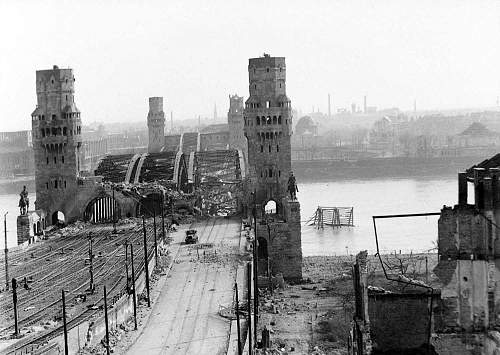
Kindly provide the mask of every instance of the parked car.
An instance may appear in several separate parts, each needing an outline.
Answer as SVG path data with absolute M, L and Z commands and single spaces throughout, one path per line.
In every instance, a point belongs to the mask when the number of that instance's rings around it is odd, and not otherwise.
M 194 244 L 198 242 L 197 230 L 192 229 L 186 231 L 185 243 L 188 244 Z

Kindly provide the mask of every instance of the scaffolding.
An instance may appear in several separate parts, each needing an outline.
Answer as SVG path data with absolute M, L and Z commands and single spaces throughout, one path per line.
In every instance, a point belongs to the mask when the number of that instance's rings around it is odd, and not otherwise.
M 354 220 L 353 207 L 330 207 L 318 206 L 316 210 L 314 215 L 306 222 L 309 225 L 314 225 L 318 229 L 323 229 L 325 225 L 335 227 L 343 227 L 345 226 L 350 227 L 354 227 Z

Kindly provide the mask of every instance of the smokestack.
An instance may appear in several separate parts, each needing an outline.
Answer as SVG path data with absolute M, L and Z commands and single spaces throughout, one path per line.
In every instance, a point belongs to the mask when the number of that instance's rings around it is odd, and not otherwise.
M 364 99 L 364 112 L 366 115 L 367 111 L 367 97 L 365 94 Z
M 328 92 L 328 117 L 331 118 L 331 104 L 330 95 Z

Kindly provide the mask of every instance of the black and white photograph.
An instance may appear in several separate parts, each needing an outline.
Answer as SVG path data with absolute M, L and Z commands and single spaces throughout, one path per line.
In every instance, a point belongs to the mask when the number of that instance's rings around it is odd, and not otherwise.
M 7 355 L 150 355 L 500 355 L 500 0 L 471 0 L 0 0 L 0 250 L 0 352 Z

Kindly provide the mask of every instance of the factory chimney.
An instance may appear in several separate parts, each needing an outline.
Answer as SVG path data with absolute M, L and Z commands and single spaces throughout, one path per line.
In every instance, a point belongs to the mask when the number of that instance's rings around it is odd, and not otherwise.
M 331 100 L 330 93 L 328 93 L 328 118 L 331 118 Z

